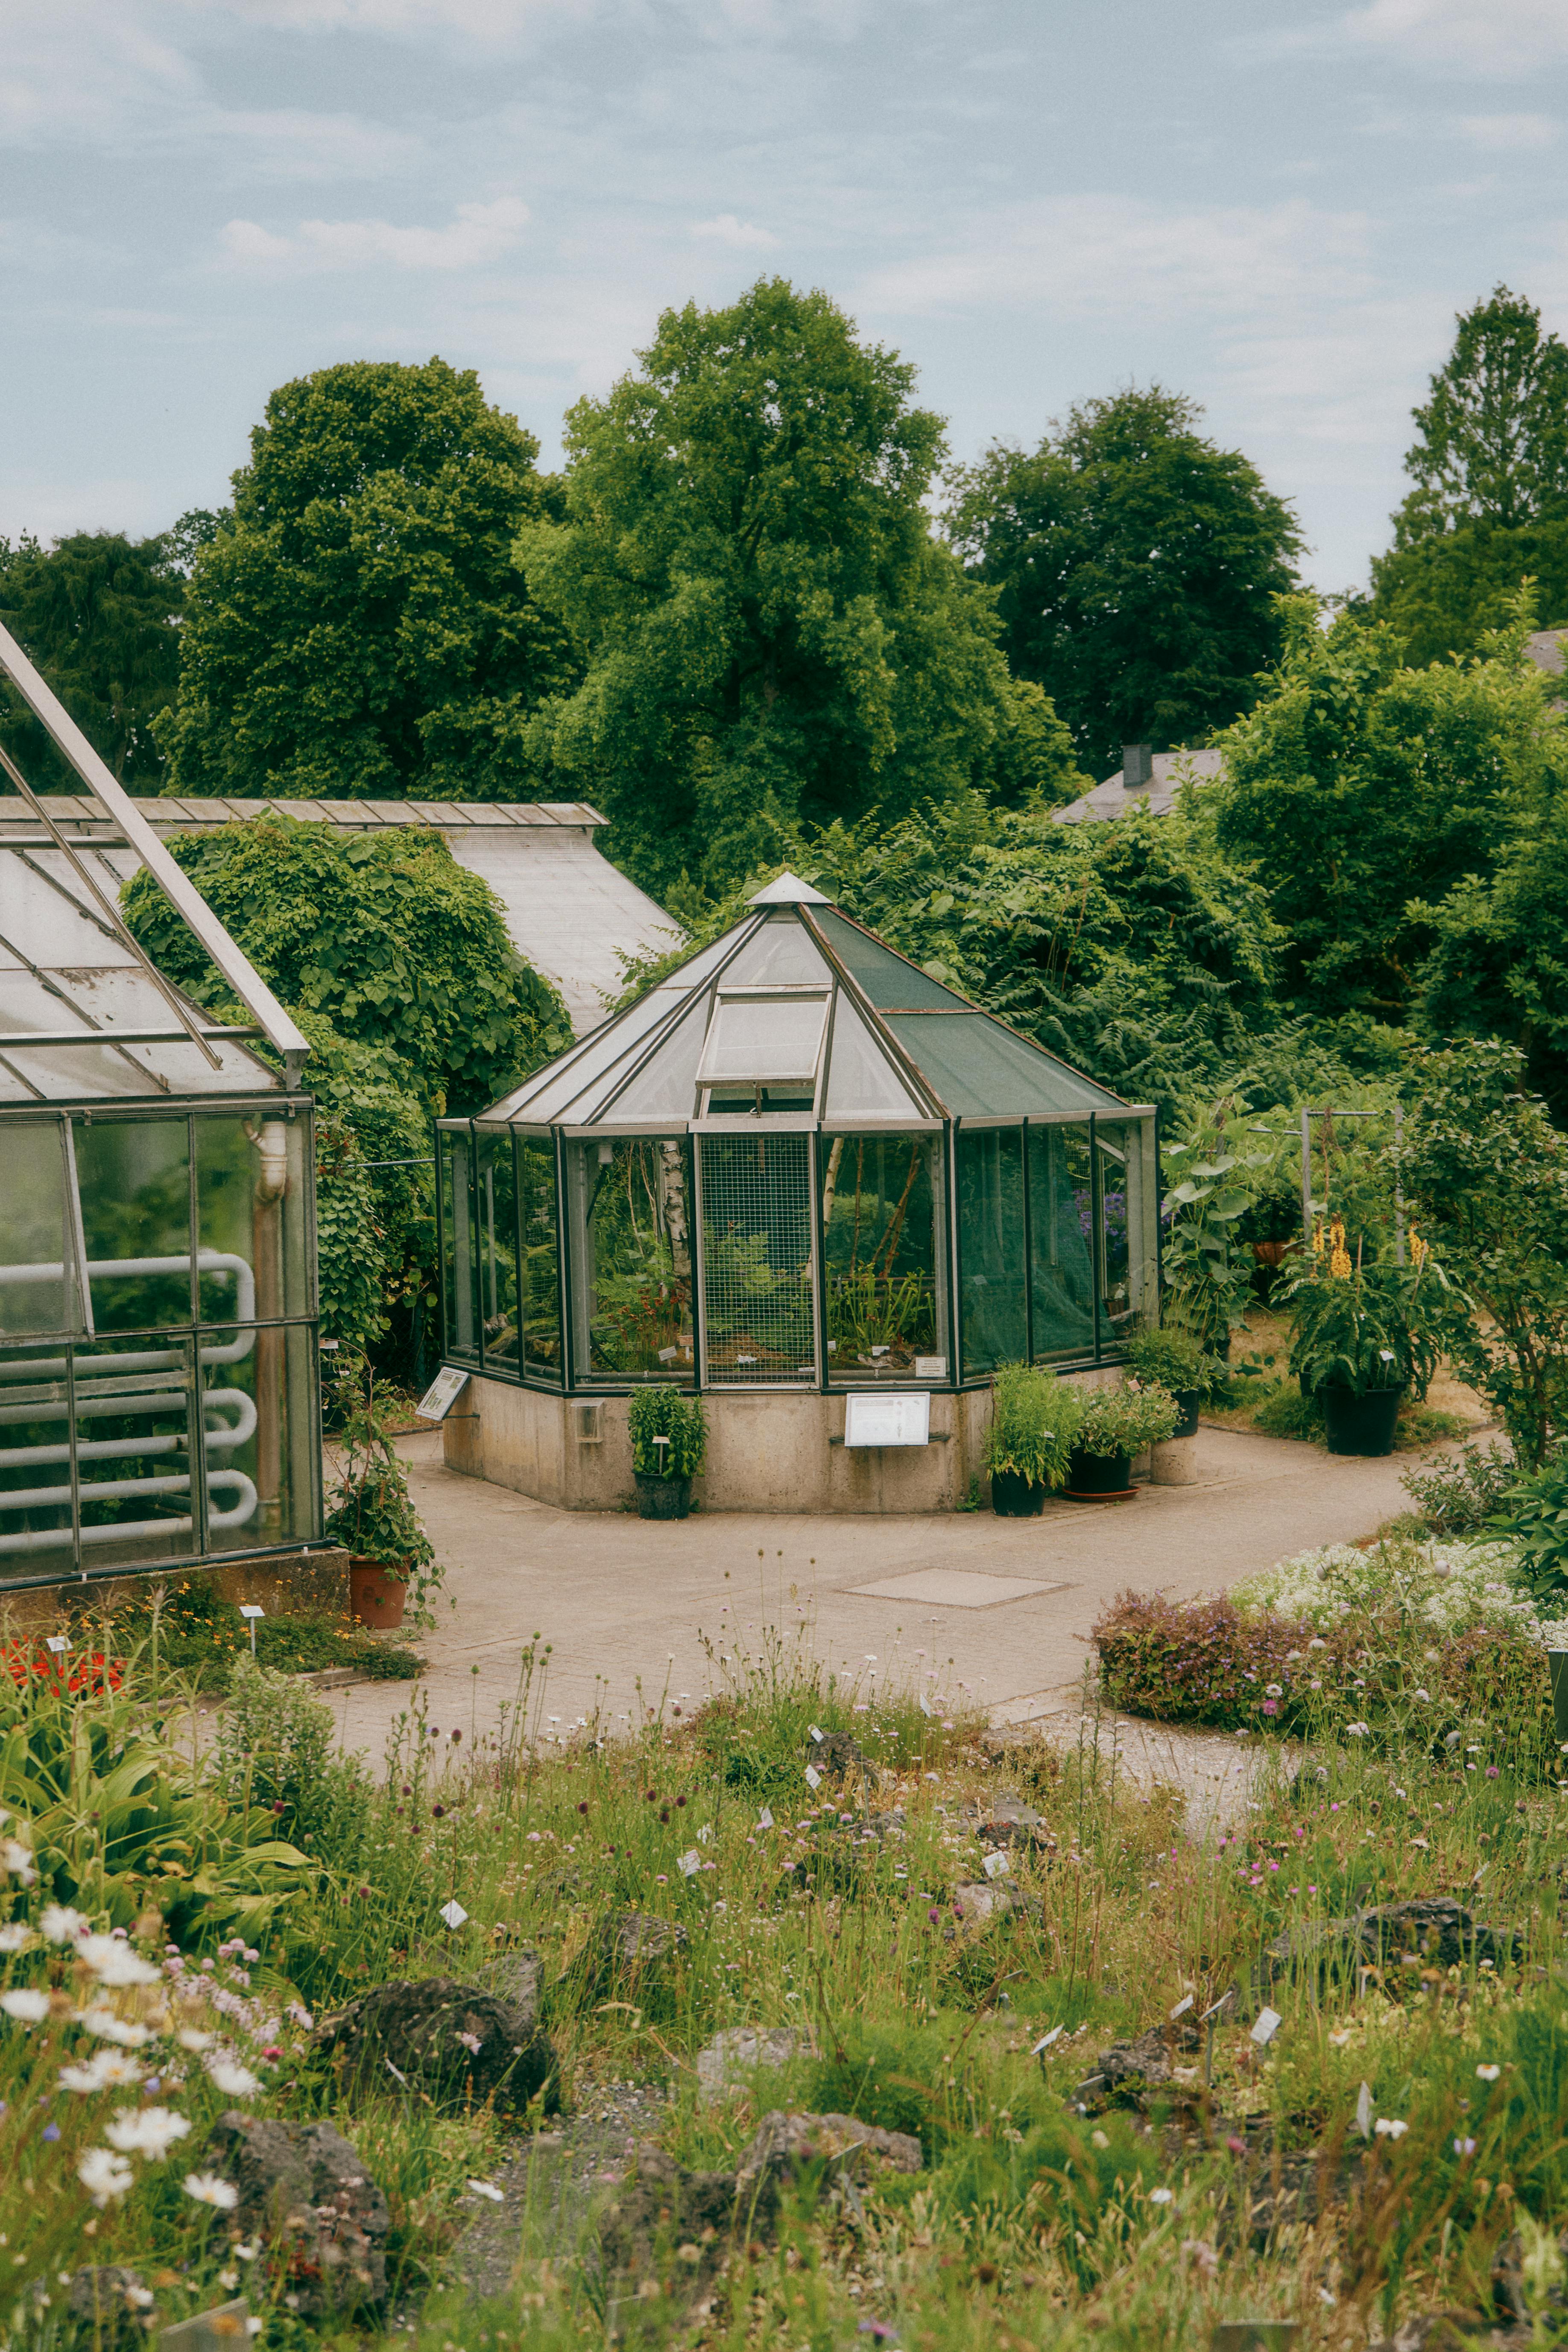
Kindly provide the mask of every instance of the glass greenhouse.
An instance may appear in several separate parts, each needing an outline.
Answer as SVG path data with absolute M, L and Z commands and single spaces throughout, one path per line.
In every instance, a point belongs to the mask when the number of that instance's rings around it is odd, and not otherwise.
M 1158 1237 L 1155 1111 L 1122 1101 L 933 980 L 794 876 L 759 893 L 744 920 L 479 1118 L 439 1123 L 445 1360 L 489 1379 L 583 1398 L 662 1381 L 712 1391 L 965 1388 L 1020 1359 L 1072 1370 L 1117 1360 L 1129 1328 L 1155 1306 Z
M 15 793 L 0 799 L 0 1590 L 319 1543 L 321 1517 L 314 1282 L 313 1155 L 310 1098 L 298 1088 L 307 1044 L 3 629 L 0 664 L 89 789 L 79 808 L 94 831 L 80 835 L 57 798 L 45 809 L 8 756 L 0 759 Z M 142 857 L 253 1019 L 240 1027 L 217 1024 L 153 968 L 119 916 L 118 878 L 102 856 L 107 816 L 117 845 Z M 270 1043 L 284 1062 L 283 1075 L 248 1048 L 252 1037 Z

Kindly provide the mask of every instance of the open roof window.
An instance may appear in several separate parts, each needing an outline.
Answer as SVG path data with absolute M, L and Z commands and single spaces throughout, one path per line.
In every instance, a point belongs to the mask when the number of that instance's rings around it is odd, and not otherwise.
M 822 986 L 719 990 L 698 1069 L 698 1083 L 709 1089 L 708 1110 L 721 1115 L 809 1111 L 814 1104 L 831 993 L 826 982 Z

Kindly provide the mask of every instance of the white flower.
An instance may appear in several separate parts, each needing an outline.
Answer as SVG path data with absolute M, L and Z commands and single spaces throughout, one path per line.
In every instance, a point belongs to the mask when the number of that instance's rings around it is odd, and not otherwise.
M 216 2035 L 194 2029 L 182 2029 L 177 2036 L 182 2046 L 188 2051 L 198 2053 L 212 2047 L 216 2040 Z
M 7 1872 L 18 1879 L 25 1887 L 36 1883 L 37 1874 L 30 1850 L 13 1838 L 0 1843 L 0 1859 Z
M 248 2098 L 258 2094 L 262 2086 L 259 2079 L 247 2069 L 219 2054 L 205 2059 L 205 2070 L 216 2088 L 226 2095 Z
M 103 2147 L 89 2147 L 83 2152 L 77 2168 L 78 2178 L 100 2208 L 105 2207 L 110 2200 L 127 2195 L 133 2184 L 133 2171 L 124 2157 Z
M 1266 1685 L 1266 1696 L 1277 1697 L 1283 1695 L 1282 1685 L 1277 1683 L 1271 1683 Z
M 160 1971 L 132 1949 L 127 1940 L 109 1935 L 94 1935 L 83 1938 L 79 1948 L 82 1958 L 104 1985 L 116 1988 L 161 1982 Z
M 34 1930 L 24 1922 L 15 1922 L 0 1927 L 0 1953 L 14 1954 L 26 1949 L 34 1940 Z
M 232 2211 L 238 2202 L 238 2190 L 230 2183 L 220 2177 L 210 2173 L 194 2174 L 185 2176 L 183 2185 L 185 2193 L 195 2200 L 224 2211 Z
M 1478 2064 L 1476 2071 L 1477 2075 L 1480 2080 L 1490 2083 L 1499 2079 L 1500 2069 L 1497 2064 Z
M 1158 2187 L 1149 2191 L 1149 2200 L 1151 2203 L 1163 2205 L 1173 2201 L 1173 2192 L 1167 2187 Z
M 139 2048 L 156 2037 L 153 2029 L 142 2024 L 121 2020 L 109 2008 L 97 2006 L 79 2013 L 75 2021 L 94 2035 L 129 2049 Z
M 88 1932 L 90 1923 L 86 1915 L 68 1906 L 51 1904 L 45 1906 L 39 1919 L 39 1931 L 47 1941 L 58 1944 L 72 1943 Z
M 493 2183 L 470 2178 L 466 2184 L 470 2191 L 482 2197 L 499 2202 L 504 2201 L 504 2192 Z
M 41 2022 L 49 2015 L 50 1997 L 47 1991 L 32 1988 L 16 1988 L 0 1994 L 0 2011 L 17 2021 L 27 2023 Z
M 163 2107 L 155 2106 L 140 2109 L 120 2109 L 104 2131 L 111 2147 L 125 2153 L 138 2152 L 157 2162 L 165 2158 L 175 2142 L 187 2134 L 192 2126 L 185 2116 Z
M 110 2048 L 96 2051 L 87 2063 L 66 2065 L 59 2070 L 62 2086 L 77 2093 L 93 2093 L 108 2087 L 136 2084 L 143 2079 L 144 2071 L 139 2063 Z
M 1407 2122 L 1400 2119 L 1378 2118 L 1374 2126 L 1375 2134 L 1395 2140 L 1403 2137 L 1409 2127 Z
M 1358 1738 L 1369 1736 L 1370 1726 L 1363 1721 L 1353 1721 L 1345 1726 L 1346 1735 Z

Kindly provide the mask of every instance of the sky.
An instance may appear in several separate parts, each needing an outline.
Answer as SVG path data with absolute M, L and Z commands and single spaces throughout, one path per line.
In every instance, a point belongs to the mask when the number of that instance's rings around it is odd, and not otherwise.
M 1401 494 L 1412 407 L 1451 344 L 1454 315 L 1504 280 L 1568 331 L 1568 0 L 4 0 L 0 9 L 0 533 L 160 530 L 189 507 L 220 505 L 273 387 L 334 361 L 429 357 L 468 367 L 559 463 L 564 408 L 607 390 L 672 304 L 721 305 L 764 272 L 826 289 L 870 337 L 911 360 L 962 462 L 997 438 L 1033 445 L 1074 402 L 1154 380 L 1194 397 L 1220 443 L 1245 450 L 1299 511 L 1310 579 L 1328 592 L 1363 583 Z

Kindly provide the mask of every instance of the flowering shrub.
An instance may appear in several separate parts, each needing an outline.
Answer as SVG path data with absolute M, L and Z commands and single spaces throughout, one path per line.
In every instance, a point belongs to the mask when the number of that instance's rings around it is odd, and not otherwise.
M 56 1654 L 46 1647 L 34 1650 L 30 1643 L 15 1640 L 0 1649 L 0 1663 L 19 1689 L 31 1683 L 46 1685 L 73 1696 L 86 1692 L 93 1695 L 106 1688 L 118 1691 L 124 1678 L 125 1660 L 109 1660 L 101 1651 Z
M 1320 1633 L 1353 1612 L 1392 1609 L 1436 1632 L 1454 1632 L 1478 1622 L 1530 1627 L 1535 1612 L 1511 1581 L 1516 1556 L 1508 1543 L 1448 1544 L 1387 1541 L 1367 1549 L 1350 1545 L 1320 1548 L 1295 1554 L 1231 1586 L 1228 1597 L 1244 1615 L 1274 1614 L 1308 1621 Z

